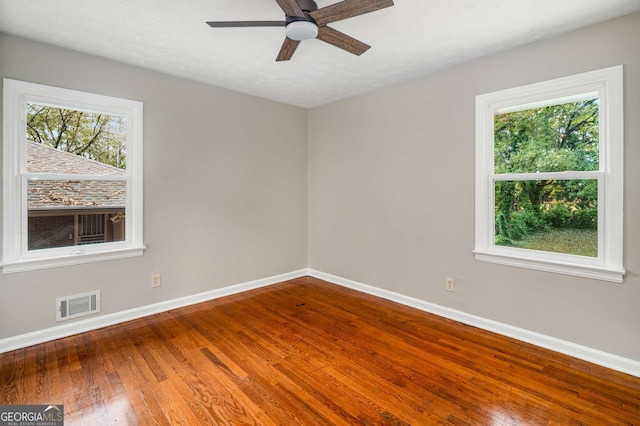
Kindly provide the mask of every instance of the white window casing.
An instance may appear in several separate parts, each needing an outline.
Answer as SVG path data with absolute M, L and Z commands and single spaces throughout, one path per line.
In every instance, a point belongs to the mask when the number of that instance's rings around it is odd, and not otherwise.
M 623 66 L 615 66 L 609 68 L 476 96 L 476 141 L 475 258 L 480 261 L 614 282 L 622 282 L 625 274 L 623 263 L 624 132 L 623 101 Z M 572 171 L 534 174 L 538 179 L 598 179 L 598 257 L 591 257 L 494 245 L 495 215 L 494 181 L 531 179 L 531 174 L 494 174 L 494 115 L 586 99 L 597 96 L 599 100 L 599 171 Z
M 4 78 L 3 84 L 3 248 L 1 265 L 3 273 L 9 273 L 123 258 L 142 255 L 144 249 L 143 238 L 143 106 L 141 102 L 20 81 Z M 126 194 L 125 209 L 127 217 L 125 224 L 125 240 L 104 243 L 62 247 L 37 250 L 29 250 L 27 244 L 27 205 L 26 196 L 27 180 L 35 176 L 26 171 L 26 106 L 29 102 L 122 116 L 126 119 L 126 151 L 127 159 L 126 172 L 123 177 L 109 177 L 73 175 L 74 179 L 99 180 L 121 180 L 126 182 Z M 36 177 L 42 179 L 71 179 L 68 175 L 47 175 L 41 173 Z

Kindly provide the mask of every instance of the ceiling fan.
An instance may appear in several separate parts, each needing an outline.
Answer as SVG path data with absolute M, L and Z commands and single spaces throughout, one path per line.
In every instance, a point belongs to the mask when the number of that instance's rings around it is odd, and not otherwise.
M 285 27 L 286 37 L 275 61 L 287 61 L 292 57 L 301 40 L 316 38 L 359 56 L 370 48 L 370 46 L 358 40 L 332 28 L 327 26 L 327 24 L 378 10 L 394 5 L 393 0 L 345 0 L 319 9 L 314 0 L 275 0 L 285 13 L 285 21 L 211 21 L 206 23 L 214 28 L 225 27 L 263 27 L 280 26 Z

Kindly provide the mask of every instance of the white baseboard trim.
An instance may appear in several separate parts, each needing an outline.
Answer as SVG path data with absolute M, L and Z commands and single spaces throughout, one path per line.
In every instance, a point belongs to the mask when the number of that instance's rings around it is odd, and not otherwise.
M 6 352 L 89 331 L 186 306 L 275 284 L 307 275 L 362 292 L 386 299 L 427 312 L 555 351 L 638 377 L 640 377 L 640 362 L 517 327 L 487 319 L 404 295 L 312 269 L 302 269 L 300 270 L 209 291 L 101 316 L 93 317 L 24 334 L 0 339 L 0 353 Z
M 285 281 L 309 275 L 309 271 L 305 269 L 256 280 L 196 294 L 127 310 L 81 320 L 11 337 L 0 339 L 0 353 L 6 352 L 73 335 L 94 330 L 151 315 L 190 305 L 275 284 Z
M 446 318 L 529 343 L 628 374 L 640 377 L 640 362 L 542 334 L 470 314 L 457 310 L 435 304 L 411 297 L 315 270 L 309 269 L 308 274 L 313 277 L 392 301 Z

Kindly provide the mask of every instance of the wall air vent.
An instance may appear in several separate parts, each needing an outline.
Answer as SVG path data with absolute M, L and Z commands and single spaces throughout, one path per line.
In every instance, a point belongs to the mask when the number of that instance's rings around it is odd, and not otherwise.
M 91 292 L 79 294 L 71 296 L 60 297 L 56 299 L 56 321 L 62 321 L 80 317 L 100 312 L 100 290 Z

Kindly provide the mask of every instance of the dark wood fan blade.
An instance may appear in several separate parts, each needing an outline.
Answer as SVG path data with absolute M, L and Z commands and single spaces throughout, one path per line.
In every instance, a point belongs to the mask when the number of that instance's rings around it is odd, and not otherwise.
M 330 23 L 382 9 L 394 5 L 393 0 L 344 0 L 344 1 L 310 12 L 311 17 L 315 20 L 319 27 Z
M 276 1 L 287 16 L 300 17 L 304 18 L 305 16 L 302 10 L 296 1 L 297 0 L 276 0 Z
M 290 39 L 286 37 L 275 61 L 285 61 L 290 60 L 294 53 L 300 42 L 301 41 Z
M 318 27 L 318 34 L 317 38 L 325 42 L 333 45 L 354 54 L 359 56 L 370 48 L 370 46 L 339 31 L 327 26 Z
M 276 26 L 281 27 L 286 26 L 286 21 L 215 21 L 213 22 L 205 22 L 210 26 L 215 28 L 222 27 L 269 27 Z

